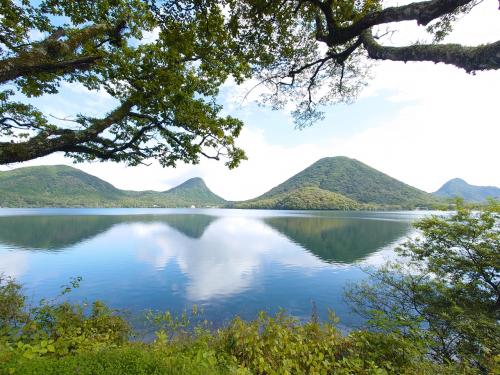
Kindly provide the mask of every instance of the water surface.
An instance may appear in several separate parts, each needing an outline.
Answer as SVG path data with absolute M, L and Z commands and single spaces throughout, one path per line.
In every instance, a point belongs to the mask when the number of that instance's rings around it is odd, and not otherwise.
M 350 313 L 342 296 L 346 283 L 358 281 L 365 277 L 362 267 L 379 264 L 393 255 L 392 248 L 410 234 L 412 221 L 421 216 L 423 212 L 332 212 L 198 209 L 0 209 L 0 272 L 13 276 L 23 283 L 29 296 L 35 301 L 57 295 L 62 285 L 75 275 L 83 278 L 80 288 L 71 293 L 71 298 L 78 301 L 99 299 L 116 308 L 125 309 L 136 316 L 147 309 L 180 311 L 195 304 L 202 307 L 206 318 L 217 323 L 225 321 L 236 315 L 252 319 L 260 309 L 274 312 L 281 308 L 302 319 L 310 317 L 312 300 L 316 304 L 321 317 L 326 318 L 328 308 L 335 310 L 344 327 L 351 327 L 360 321 Z

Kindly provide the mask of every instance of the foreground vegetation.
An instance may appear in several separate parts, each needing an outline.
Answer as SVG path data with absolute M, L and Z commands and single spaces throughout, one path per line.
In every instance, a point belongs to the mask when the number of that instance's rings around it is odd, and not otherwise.
M 423 236 L 409 241 L 396 251 L 408 261 L 389 264 L 373 273 L 370 283 L 355 285 L 346 294 L 356 310 L 367 317 L 367 328 L 343 334 L 336 327 L 337 319 L 332 312 L 327 322 L 320 322 L 314 310 L 309 322 L 301 323 L 282 312 L 272 317 L 262 312 L 253 322 L 236 318 L 224 327 L 215 329 L 203 319 L 196 308 L 177 317 L 168 312 L 149 314 L 150 321 L 156 324 L 155 338 L 151 343 L 135 342 L 132 330 L 125 319 L 99 302 L 89 305 L 45 300 L 36 306 L 29 306 L 20 286 L 12 278 L 0 278 L 0 371 L 7 374 L 331 374 L 492 374 L 500 372 L 499 330 L 500 238 L 500 205 L 492 201 L 481 213 L 473 212 L 459 205 L 457 213 L 448 218 L 430 217 L 417 224 Z M 62 297 L 79 284 L 79 278 L 63 289 Z
M 474 373 L 472 369 L 463 368 L 455 364 L 438 364 L 427 359 L 423 349 L 398 333 L 389 334 L 364 331 L 356 331 L 344 337 L 336 328 L 333 314 L 330 322 L 320 323 L 314 320 L 303 325 L 283 312 L 271 318 L 263 313 L 254 321 L 246 322 L 237 318 L 226 327 L 215 331 L 205 322 L 200 321 L 196 310 L 176 318 L 168 313 L 154 315 L 154 321 L 159 325 L 154 342 L 148 344 L 128 341 L 131 330 L 125 320 L 98 302 L 87 308 L 67 303 L 44 303 L 26 312 L 22 309 L 25 299 L 20 293 L 19 284 L 4 278 L 1 289 L 2 307 L 1 315 L 2 335 L 0 350 L 0 370 L 7 374 L 263 374 L 325 374 L 333 371 L 337 374 L 397 374 L 434 373 L 453 374 L 459 371 Z
M 416 224 L 422 235 L 406 243 L 395 251 L 406 261 L 390 262 L 380 269 L 372 273 L 369 282 L 356 285 L 349 290 L 347 296 L 356 311 L 368 317 L 371 328 L 381 332 L 403 332 L 406 337 L 415 342 L 424 341 L 430 359 L 443 363 L 460 362 L 469 364 L 485 373 L 499 373 L 500 366 L 500 203 L 491 200 L 481 211 L 473 211 L 458 202 L 457 212 L 448 218 L 433 216 L 425 218 Z

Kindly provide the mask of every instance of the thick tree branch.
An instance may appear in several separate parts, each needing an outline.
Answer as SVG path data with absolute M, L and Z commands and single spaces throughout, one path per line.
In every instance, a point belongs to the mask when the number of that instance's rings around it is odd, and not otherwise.
M 123 120 L 130 112 L 134 106 L 134 101 L 130 98 L 123 102 L 116 109 L 109 113 L 106 117 L 102 119 L 94 120 L 92 125 L 88 128 L 81 131 L 81 138 L 87 138 L 91 139 L 101 133 L 112 125 L 118 122 Z
M 31 76 L 38 73 L 70 73 L 78 71 L 85 71 L 92 67 L 102 56 L 97 55 L 93 55 L 89 56 L 83 56 L 60 61 L 48 61 L 46 62 L 37 60 L 21 61 L 15 58 L 9 59 L 9 61 L 0 62 L 0 83 L 4 83 L 23 76 Z
M 32 122 L 23 123 L 12 117 L 7 116 L 5 117 L 0 118 L 0 128 L 10 129 L 11 128 L 25 130 L 29 128 L 37 128 L 37 124 L 36 124 Z
M 370 30 L 368 30 L 362 33 L 363 45 L 367 51 L 370 58 L 377 59 L 408 62 L 406 61 L 428 61 L 436 63 L 440 63 L 450 64 L 470 72 L 481 70 L 500 69 L 500 41 L 475 47 L 469 47 L 456 44 L 449 44 L 415 45 L 404 47 L 393 47 L 380 45 L 373 36 Z
M 102 57 L 102 53 L 84 54 L 77 54 L 76 51 L 85 41 L 96 38 L 103 37 L 110 37 L 116 42 L 119 34 L 124 26 L 123 22 L 117 25 L 99 24 L 89 26 L 80 30 L 65 40 L 59 40 L 67 33 L 62 29 L 58 29 L 43 41 L 33 44 L 33 47 L 27 50 L 21 51 L 15 56 L 0 61 L 0 83 L 5 83 L 20 77 L 30 76 L 39 73 L 61 73 L 63 74 L 90 69 Z
M 117 108 L 102 119 L 93 120 L 92 125 L 85 129 L 81 130 L 75 130 L 65 129 L 55 132 L 43 131 L 23 142 L 0 142 L 0 165 L 30 160 L 45 156 L 55 152 L 62 151 L 67 152 L 71 149 L 83 144 L 97 139 L 100 133 L 101 133 L 113 125 L 123 120 L 129 113 L 133 106 L 132 100 L 126 100 Z
M 453 12 L 460 7 L 469 4 L 475 0 L 435 0 L 416 2 L 403 6 L 389 7 L 378 11 L 370 12 L 362 18 L 351 25 L 347 27 L 339 27 L 335 21 L 331 11 L 325 4 L 316 0 L 310 2 L 320 8 L 324 15 L 327 23 L 328 30 L 328 34 L 322 38 L 329 46 L 333 46 L 343 44 L 360 35 L 360 33 L 374 26 L 394 22 L 408 21 L 415 20 L 420 25 L 427 25 L 432 21 L 442 16 Z

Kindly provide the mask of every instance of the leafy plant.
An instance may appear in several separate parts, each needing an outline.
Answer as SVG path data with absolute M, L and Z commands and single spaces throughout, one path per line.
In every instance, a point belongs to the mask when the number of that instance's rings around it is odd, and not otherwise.
M 74 288 L 79 287 L 80 277 L 71 280 L 69 285 L 63 287 L 60 295 L 53 300 L 42 300 L 38 305 L 31 307 L 26 305 L 24 296 L 20 285 L 10 278 L 0 278 L 0 302 L 2 306 L 9 306 L 0 310 L 1 337 L 0 341 L 3 345 L 19 352 L 28 359 L 38 356 L 64 356 L 75 352 L 92 351 L 117 346 L 126 342 L 131 331 L 127 322 L 101 302 L 97 301 L 90 306 L 86 304 L 72 304 L 68 302 L 59 302 L 59 298 L 70 292 Z
M 371 273 L 371 281 L 352 287 L 347 296 L 356 310 L 369 318 L 372 326 L 382 332 L 397 332 L 414 341 L 424 341 L 426 349 L 432 358 L 442 363 L 461 362 L 473 365 L 485 373 L 499 370 L 500 348 L 499 342 L 500 328 L 500 205 L 492 200 L 482 211 L 473 211 L 458 202 L 456 213 L 449 217 L 432 216 L 424 219 L 415 225 L 422 235 L 407 242 L 396 251 L 405 261 L 391 262 L 381 269 Z

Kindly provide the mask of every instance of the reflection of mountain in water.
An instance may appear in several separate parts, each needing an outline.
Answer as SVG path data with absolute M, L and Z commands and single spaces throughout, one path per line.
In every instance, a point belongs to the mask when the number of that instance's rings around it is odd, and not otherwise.
M 273 217 L 264 219 L 266 223 L 296 243 L 300 245 L 318 257 L 328 262 L 335 262 L 350 263 L 364 258 L 371 253 L 403 236 L 409 229 L 409 222 L 354 219 L 344 219 L 312 217 L 303 218 L 299 217 Z
M 176 214 L 172 215 L 138 215 L 116 216 L 101 215 L 97 216 L 22 216 L 0 217 L 0 243 L 26 249 L 50 250 L 57 251 L 94 237 L 108 230 L 115 225 L 123 223 L 163 223 L 173 228 L 187 236 L 196 239 L 201 237 L 206 229 L 217 218 L 212 216 L 199 214 Z
M 202 237 L 203 234 L 207 228 L 211 223 L 217 219 L 216 217 L 207 215 L 199 214 L 176 214 L 172 215 L 162 216 L 157 216 L 156 219 L 150 221 L 165 223 L 166 224 L 187 236 L 194 239 L 198 239 Z M 142 223 L 147 221 L 141 220 Z

